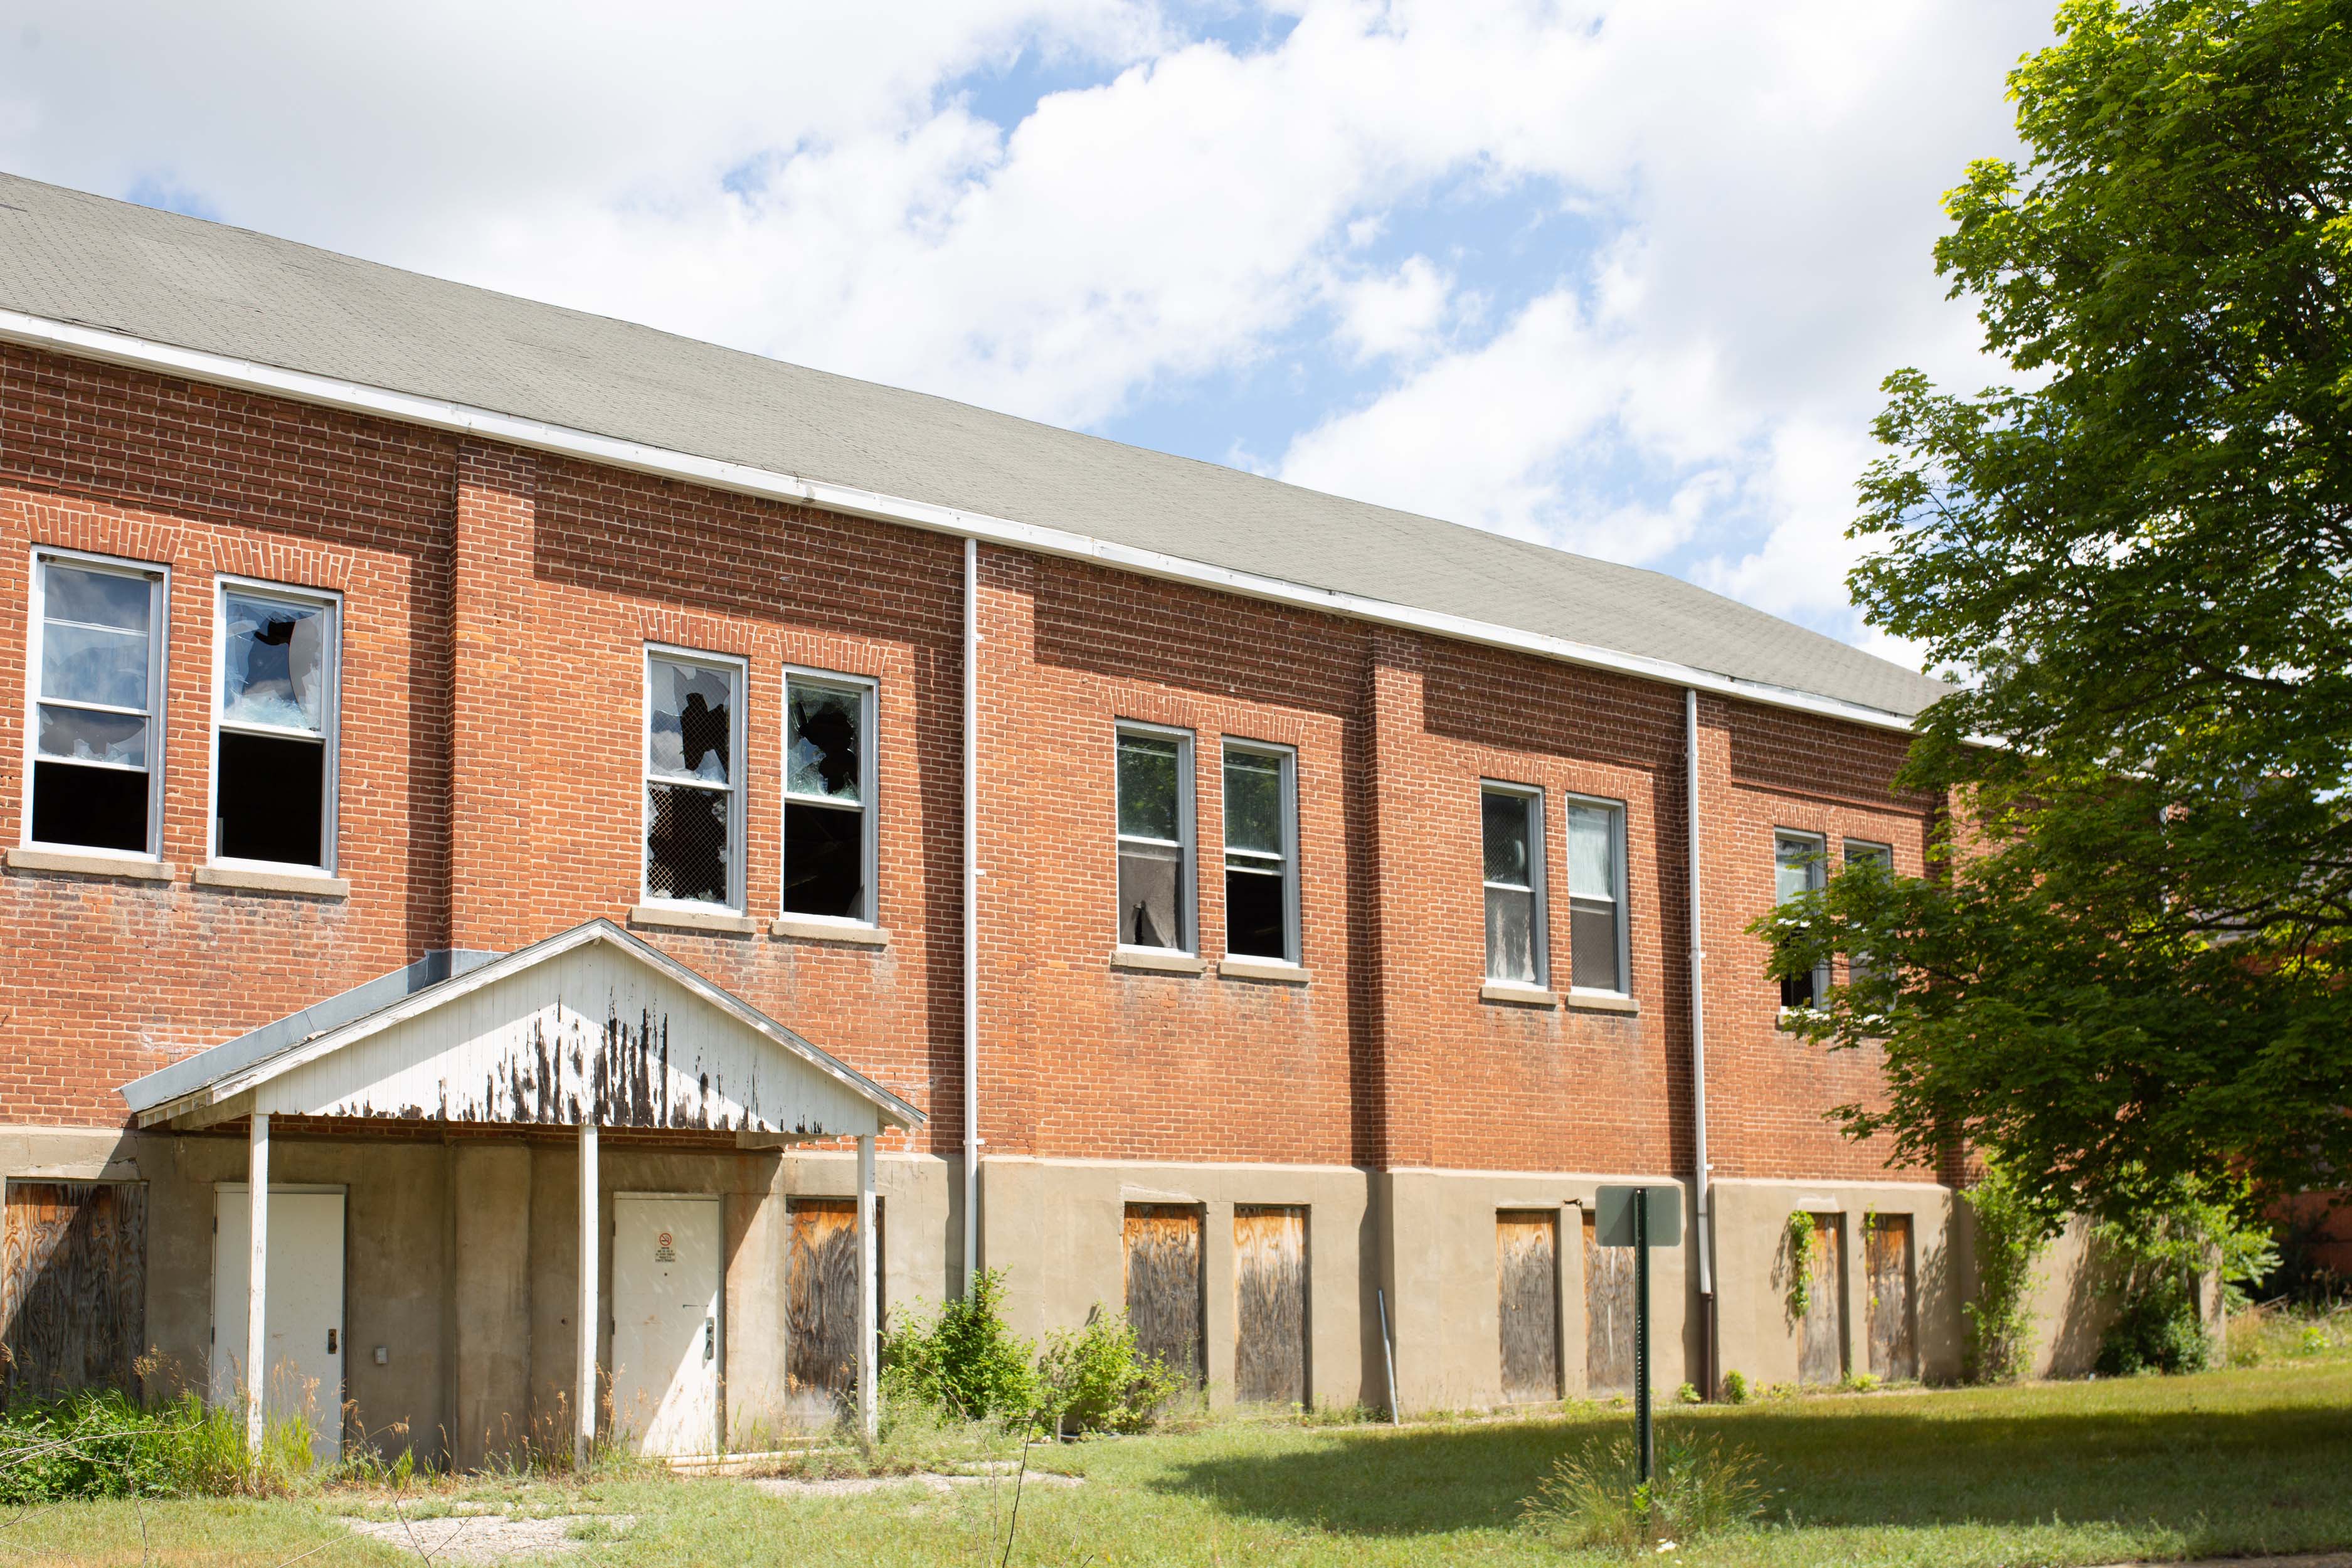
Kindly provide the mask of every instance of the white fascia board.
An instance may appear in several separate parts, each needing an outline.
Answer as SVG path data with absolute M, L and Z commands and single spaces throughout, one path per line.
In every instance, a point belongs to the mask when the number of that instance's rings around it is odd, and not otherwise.
M 0 309 L 0 340 L 436 428 L 745 495 L 796 502 L 1038 553 L 1094 563 L 1133 573 L 1462 641 L 1515 651 L 1876 728 L 1909 732 L 1914 721 L 1901 713 L 1479 620 L 1269 577 L 1064 531 L 664 448 L 467 405 Z

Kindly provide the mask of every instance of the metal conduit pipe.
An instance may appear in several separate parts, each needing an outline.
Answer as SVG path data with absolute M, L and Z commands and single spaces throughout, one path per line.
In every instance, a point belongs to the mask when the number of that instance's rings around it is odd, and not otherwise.
M 1695 1225 L 1702 1316 L 1702 1386 L 1711 1399 L 1717 1382 L 1717 1307 L 1714 1283 L 1705 1038 L 1704 951 L 1702 909 L 1700 766 L 1698 751 L 1697 689 L 1685 688 L 1685 725 L 1691 1058 L 1693 1085 Z
M 982 1142 L 978 1131 L 978 921 L 979 842 L 977 823 L 978 706 L 977 657 L 979 646 L 977 539 L 967 537 L 964 542 L 964 595 L 962 730 L 962 1013 L 963 1148 L 962 1171 L 962 1278 L 964 1293 L 969 1296 L 978 1267 L 978 1167 Z

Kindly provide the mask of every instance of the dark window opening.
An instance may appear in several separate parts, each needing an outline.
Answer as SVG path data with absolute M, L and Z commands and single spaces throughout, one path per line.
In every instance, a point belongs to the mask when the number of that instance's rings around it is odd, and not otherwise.
M 860 811 L 789 804 L 784 814 L 784 875 L 783 907 L 788 913 L 856 920 L 866 916 L 864 877 L 864 815 Z
M 656 784 L 648 785 L 646 884 L 649 897 L 726 905 L 730 902 L 728 849 L 730 796 L 726 792 L 680 785 Z
M 39 761 L 35 763 L 32 813 L 32 837 L 36 842 L 144 853 L 149 847 L 150 775 L 147 772 L 78 766 L 59 762 Z
M 220 731 L 215 800 L 218 855 L 230 858 L 316 866 L 322 863 L 325 748 L 320 742 L 225 731 Z
M 1286 961 L 1286 879 L 1281 875 L 1229 868 L 1226 875 L 1227 952 L 1236 954 Z

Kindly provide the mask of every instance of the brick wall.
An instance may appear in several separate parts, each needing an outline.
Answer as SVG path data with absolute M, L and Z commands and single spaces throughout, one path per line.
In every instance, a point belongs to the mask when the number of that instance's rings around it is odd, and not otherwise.
M 960 1148 L 961 543 L 952 539 L 26 352 L 0 353 L 0 844 L 21 836 L 26 574 L 32 545 L 69 545 L 171 567 L 163 886 L 16 871 L 0 877 L 12 952 L 0 984 L 0 1121 L 118 1121 L 116 1084 L 445 945 L 510 948 L 597 915 L 625 920 L 640 889 L 643 658 L 652 640 L 746 661 L 747 900 L 757 935 L 646 934 L 931 1112 L 921 1146 Z M 982 550 L 982 1117 L 992 1153 L 1684 1173 L 1690 1163 L 1683 700 L 1679 689 L 1019 552 Z M 1778 998 L 1742 926 L 1770 905 L 1774 825 L 1889 842 L 1914 869 L 1931 804 L 1889 796 L 1900 738 L 1713 699 L 1704 704 L 1710 1076 L 1717 1173 L 1865 1174 L 1884 1152 L 1845 1145 L 1821 1119 L 1825 1106 L 1872 1091 L 1872 1064 L 1803 1051 L 1771 1026 Z M 214 573 L 333 588 L 345 595 L 339 900 L 193 887 L 205 854 Z M 1223 952 L 1221 740 L 1276 742 L 1297 749 L 1304 985 L 1115 969 L 1114 731 L 1123 719 L 1192 731 L 1199 951 Z M 1563 796 L 1592 795 L 1625 803 L 1633 1016 L 1485 1001 L 1477 784 L 1489 777 L 1544 789 L 1551 972 L 1569 974 Z M 789 665 L 877 681 L 881 949 L 768 935 L 780 899 L 782 679 Z

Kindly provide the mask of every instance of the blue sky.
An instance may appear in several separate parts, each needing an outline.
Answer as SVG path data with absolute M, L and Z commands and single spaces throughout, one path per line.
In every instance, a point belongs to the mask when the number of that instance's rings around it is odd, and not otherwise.
M 0 166 L 266 231 L 1671 572 L 1898 658 L 1846 605 L 1847 524 L 1881 376 L 1905 363 L 1971 387 L 1992 378 L 1966 304 L 1947 301 L 1929 265 L 1939 196 L 1970 158 L 2011 148 L 2002 72 L 2050 36 L 2049 0 L 1314 0 L 1279 6 L 1116 0 L 903 0 L 890 7 L 420 3 L 394 13 L 235 0 L 198 9 L 142 0 L 34 1 L 0 45 Z

